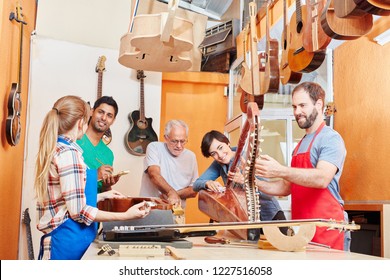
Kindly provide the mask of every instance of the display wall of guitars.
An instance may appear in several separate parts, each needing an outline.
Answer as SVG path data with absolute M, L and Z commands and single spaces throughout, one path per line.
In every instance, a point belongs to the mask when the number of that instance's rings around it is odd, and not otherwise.
M 264 1 L 259 12 L 256 8 L 254 17 L 253 14 L 253 0 L 249 4 L 249 12 L 255 19 L 266 25 L 265 43 L 265 50 L 257 49 L 257 43 L 256 32 L 259 27 L 252 28 L 253 22 L 249 27 L 251 31 L 250 49 L 252 63 L 254 53 L 260 51 L 260 54 L 264 54 L 264 67 L 259 67 L 260 75 L 260 96 L 269 93 L 278 92 L 278 85 L 280 81 L 283 85 L 299 83 L 303 73 L 309 73 L 319 68 L 325 60 L 327 47 L 333 39 L 340 40 L 354 40 L 367 34 L 373 28 L 373 15 L 390 16 L 390 0 L 345 0 L 341 1 L 331 0 L 305 0 L 303 6 L 300 0 L 295 0 L 295 9 L 288 23 L 287 0 L 283 0 L 283 13 L 284 27 L 280 42 L 270 37 L 269 23 L 276 24 L 267 15 L 278 1 Z M 249 71 L 248 63 L 244 60 L 242 67 L 242 78 L 240 82 L 241 99 L 240 104 L 241 110 L 245 113 L 245 106 L 257 92 L 257 84 L 253 83 L 256 79 L 250 79 L 247 75 Z M 244 40 L 244 54 L 245 52 L 245 41 L 248 31 L 246 26 L 241 35 Z M 278 59 L 278 53 L 279 43 L 282 50 L 280 59 Z M 257 78 L 257 73 L 251 72 Z M 274 79 L 279 73 L 279 79 Z
M 105 65 L 106 57 L 104 56 L 100 56 L 97 63 L 95 70 L 98 74 L 97 96 L 97 100 L 98 99 L 102 97 L 102 89 L 103 77 L 103 73 L 105 70 Z M 102 140 L 107 146 L 112 140 L 112 134 L 110 128 L 108 130 L 107 129 L 103 135 Z
M 12 83 L 10 93 L 8 99 L 8 115 L 6 121 L 6 137 L 7 141 L 11 146 L 15 146 L 19 143 L 21 134 L 21 117 L 22 103 L 21 99 L 22 77 L 22 64 L 23 42 L 23 26 L 27 24 L 23 19 L 22 8 L 18 2 L 16 8 L 16 12 L 11 12 L 9 18 L 10 21 L 16 21 L 20 26 L 20 31 L 19 54 L 19 62 L 18 83 Z
M 157 135 L 153 129 L 152 124 L 152 118 L 145 118 L 144 93 L 144 78 L 146 77 L 143 70 L 137 70 L 137 78 L 140 82 L 140 109 L 136 110 L 129 114 L 130 128 L 125 137 L 125 145 L 129 152 L 134 155 L 140 156 L 145 155 L 147 146 L 152 142 L 158 141 Z

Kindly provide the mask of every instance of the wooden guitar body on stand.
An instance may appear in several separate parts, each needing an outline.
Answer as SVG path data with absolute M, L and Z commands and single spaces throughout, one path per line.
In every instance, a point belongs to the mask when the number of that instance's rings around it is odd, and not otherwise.
M 97 95 L 97 99 L 101 98 L 102 96 L 102 89 L 103 73 L 105 70 L 105 64 L 106 58 L 105 56 L 101 56 L 98 60 L 95 71 L 98 73 L 98 78 Z M 109 129 L 105 131 L 102 137 L 102 140 L 104 144 L 108 145 L 112 140 L 112 134 L 110 128 Z
M 22 9 L 18 2 L 16 9 L 16 13 L 12 12 L 9 17 L 9 20 L 14 20 L 20 24 L 19 61 L 18 83 L 12 83 L 10 93 L 8 99 L 8 115 L 6 121 L 6 137 L 7 141 L 11 146 L 15 146 L 19 143 L 21 134 L 21 118 L 22 102 L 21 98 L 22 80 L 22 70 L 23 36 L 23 26 L 27 24 L 23 19 Z
M 158 141 L 157 135 L 153 129 L 152 124 L 152 118 L 145 118 L 144 101 L 144 80 L 145 76 L 143 70 L 137 70 L 137 77 L 140 82 L 140 109 L 132 112 L 129 116 L 130 128 L 128 132 L 125 137 L 125 145 L 129 152 L 134 155 L 140 156 L 145 155 L 147 146 L 152 142 Z

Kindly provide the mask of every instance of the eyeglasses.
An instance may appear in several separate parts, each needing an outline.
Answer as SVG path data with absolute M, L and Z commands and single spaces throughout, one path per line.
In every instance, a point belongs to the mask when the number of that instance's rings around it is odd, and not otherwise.
M 188 139 L 180 140 L 176 140 L 170 139 L 167 135 L 167 139 L 169 140 L 169 143 L 176 146 L 177 145 L 180 143 L 181 145 L 185 145 L 188 141 Z

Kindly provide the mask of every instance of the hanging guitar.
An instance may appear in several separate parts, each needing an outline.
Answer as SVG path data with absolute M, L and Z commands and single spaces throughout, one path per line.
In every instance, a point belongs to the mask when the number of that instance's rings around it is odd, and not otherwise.
M 30 224 L 31 220 L 29 213 L 29 208 L 26 208 L 23 213 L 22 220 L 23 224 L 27 225 L 26 226 L 26 231 L 28 250 L 28 254 L 29 260 L 34 260 L 34 253 L 32 239 L 31 228 Z
M 19 2 L 16 7 L 16 13 L 12 12 L 10 13 L 9 20 L 14 20 L 21 25 L 20 26 L 19 65 L 18 83 L 12 83 L 10 93 L 8 99 L 8 115 L 6 121 L 6 137 L 7 141 L 11 146 L 15 146 L 19 143 L 20 139 L 21 131 L 21 115 L 22 103 L 21 98 L 22 76 L 22 60 L 23 38 L 23 26 L 27 24 L 27 23 L 23 21 L 23 15 L 21 11 L 22 9 Z
M 143 70 L 137 70 L 137 78 L 140 82 L 140 109 L 132 112 L 129 116 L 130 128 L 128 132 L 125 137 L 125 145 L 128 150 L 131 154 L 140 156 L 145 155 L 148 144 L 158 140 L 157 134 L 155 132 L 152 127 L 152 118 L 146 118 L 144 110 L 144 78 L 146 77 Z
M 95 70 L 98 74 L 98 78 L 97 95 L 97 99 L 101 98 L 102 96 L 102 89 L 103 73 L 105 70 L 105 65 L 106 57 L 104 56 L 100 56 L 97 63 Z M 103 143 L 107 145 L 112 141 L 112 134 L 110 128 L 104 132 L 102 139 Z
M 294 84 L 299 83 L 302 77 L 302 73 L 292 71 L 289 66 L 288 61 L 288 54 L 290 46 L 290 27 L 288 23 L 287 16 L 287 0 L 284 0 L 283 16 L 284 22 L 284 27 L 281 40 L 282 50 L 280 66 L 280 79 L 282 84 L 285 85 L 289 83 L 292 83 Z
M 269 5 L 267 2 L 266 9 L 266 58 L 266 63 L 264 73 L 264 75 L 261 75 L 262 79 L 261 80 L 262 83 L 260 87 L 261 89 L 261 94 L 272 93 L 277 93 L 279 89 L 279 82 L 280 78 L 279 67 L 279 61 L 278 57 L 279 53 L 279 44 L 277 40 L 270 37 L 269 16 Z
M 316 52 L 310 52 L 305 49 L 303 44 L 304 32 L 307 28 L 304 27 L 307 23 L 307 6 L 305 5 L 302 6 L 300 0 L 296 0 L 296 10 L 291 17 L 290 22 L 290 29 L 291 35 L 290 47 L 288 55 L 288 62 L 291 70 L 295 72 L 299 72 L 308 73 L 313 71 L 320 67 L 325 59 L 326 55 L 325 50 L 320 50 Z

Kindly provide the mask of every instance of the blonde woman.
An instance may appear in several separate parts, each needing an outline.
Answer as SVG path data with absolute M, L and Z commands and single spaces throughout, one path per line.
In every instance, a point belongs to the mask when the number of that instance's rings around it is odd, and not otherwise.
M 85 132 L 90 114 L 90 109 L 88 104 L 77 96 L 65 96 L 56 101 L 53 107 L 46 115 L 40 132 L 39 149 L 36 164 L 35 188 L 37 199 L 37 208 L 39 219 L 37 228 L 44 233 L 41 239 L 39 259 L 80 259 L 90 244 L 96 237 L 97 229 L 96 222 L 100 222 L 112 220 L 126 220 L 145 217 L 151 209 L 143 202 L 133 206 L 125 212 L 117 213 L 102 211 L 96 208 L 97 201 L 114 197 L 123 197 L 120 193 L 113 190 L 97 195 L 97 171 L 89 169 L 84 162 L 81 148 L 76 144 L 76 140 L 81 138 Z

